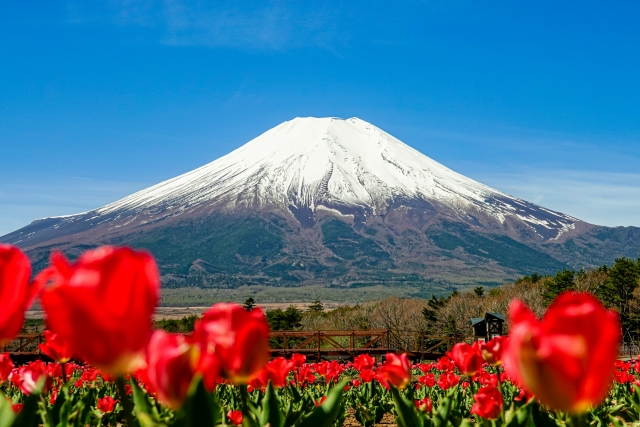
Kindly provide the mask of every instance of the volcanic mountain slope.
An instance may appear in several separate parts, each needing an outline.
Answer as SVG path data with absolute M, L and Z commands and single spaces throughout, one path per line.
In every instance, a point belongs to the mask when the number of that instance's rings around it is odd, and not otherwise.
M 42 263 L 51 249 L 59 248 L 73 254 L 102 243 L 127 244 L 150 249 L 158 259 L 165 284 L 232 287 L 247 283 L 262 283 L 278 285 L 322 283 L 338 286 L 409 283 L 426 287 L 442 284 L 497 282 L 532 271 L 552 273 L 564 267 L 590 266 L 612 261 L 615 256 L 635 256 L 640 248 L 639 228 L 601 228 L 502 193 L 446 168 L 373 125 L 359 119 L 299 118 L 280 124 L 232 152 L 200 168 L 141 191 L 93 211 L 70 216 L 41 219 L 0 239 L 24 247 L 36 262 Z

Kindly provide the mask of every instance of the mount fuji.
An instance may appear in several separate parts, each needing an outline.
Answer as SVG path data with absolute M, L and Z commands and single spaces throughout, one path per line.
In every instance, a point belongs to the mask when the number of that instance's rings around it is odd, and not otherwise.
M 496 283 L 531 272 L 552 273 L 561 268 L 589 267 L 611 261 L 618 256 L 635 256 L 640 248 L 640 230 L 632 227 L 603 228 L 503 193 L 456 173 L 371 124 L 356 118 L 297 118 L 278 125 L 230 153 L 206 165 L 89 212 L 39 220 L 0 239 L 23 247 L 38 264 L 44 263 L 50 250 L 58 248 L 74 255 L 87 248 L 107 243 L 126 244 L 151 250 L 158 259 L 165 286 L 235 287 L 244 284 L 289 285 L 321 284 L 337 287 L 409 284 L 419 289 L 479 283 Z

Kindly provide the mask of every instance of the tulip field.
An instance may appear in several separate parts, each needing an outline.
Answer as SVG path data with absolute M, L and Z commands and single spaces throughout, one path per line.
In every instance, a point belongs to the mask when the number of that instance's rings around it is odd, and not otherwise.
M 25 312 L 37 298 L 45 312 L 47 332 L 40 350 L 56 362 L 37 361 L 16 367 L 8 354 L 0 354 L 0 426 L 196 426 L 241 425 L 249 427 L 320 426 L 372 426 L 383 423 L 401 426 L 605 426 L 640 425 L 640 360 L 618 361 L 621 330 L 618 313 L 606 309 L 592 294 L 567 292 L 560 294 L 540 320 L 522 301 L 513 300 L 509 308 L 510 335 L 483 342 L 457 344 L 438 361 L 410 361 L 407 355 L 390 353 L 377 360 L 365 354 L 350 360 L 329 360 L 310 363 L 303 354 L 270 358 L 269 326 L 260 308 L 248 310 L 237 304 L 216 304 L 203 314 L 190 334 L 174 334 L 152 329 L 152 317 L 159 298 L 160 282 L 154 258 L 146 252 L 107 246 L 88 251 L 72 264 L 61 253 L 53 252 L 50 265 L 32 279 L 29 259 L 16 247 L 0 244 L 0 346 L 10 341 L 21 330 Z

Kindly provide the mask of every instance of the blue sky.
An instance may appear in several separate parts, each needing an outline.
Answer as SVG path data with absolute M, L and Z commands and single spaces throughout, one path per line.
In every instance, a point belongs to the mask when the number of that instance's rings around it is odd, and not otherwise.
M 111 0 L 88 2 L 2 2 L 0 11 L 0 236 L 41 217 L 75 213 L 94 208 L 213 160 L 281 122 L 297 116 L 357 116 L 372 123 L 460 173 L 517 196 L 597 224 L 640 226 L 640 89 L 640 4 L 635 2 L 405 1 L 208 2 Z

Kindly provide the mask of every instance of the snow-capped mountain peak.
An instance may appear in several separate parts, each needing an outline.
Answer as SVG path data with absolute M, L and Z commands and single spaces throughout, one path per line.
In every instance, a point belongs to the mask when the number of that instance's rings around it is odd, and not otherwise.
M 473 224 L 484 224 L 488 220 L 500 225 L 512 220 L 523 223 L 542 239 L 556 239 L 566 231 L 575 228 L 576 219 L 513 197 L 456 173 L 373 125 L 357 118 L 296 118 L 276 126 L 230 153 L 206 165 L 138 192 L 90 212 L 52 219 L 39 220 L 37 227 L 17 231 L 18 240 L 46 240 L 62 233 L 74 233 L 99 228 L 109 233 L 160 222 L 168 219 L 202 215 L 215 211 L 251 210 L 256 211 L 273 210 L 293 216 L 304 227 L 312 227 L 320 211 L 351 217 L 355 224 L 365 224 L 370 216 L 384 215 L 395 209 L 421 209 Z
M 493 189 L 453 171 L 414 149 L 368 122 L 355 118 L 345 120 L 336 118 L 296 118 L 276 126 L 232 152 L 200 168 L 156 185 L 96 210 L 95 216 L 117 213 L 142 213 L 148 209 L 165 211 L 169 207 L 172 215 L 202 206 L 213 204 L 225 209 L 249 208 L 256 209 L 278 206 L 299 214 L 302 209 L 305 213 L 299 219 L 308 219 L 318 208 L 332 209 L 360 216 L 373 215 L 383 212 L 390 206 L 408 200 L 420 200 L 445 205 L 463 214 L 471 207 L 503 221 L 510 216 L 515 216 L 532 225 L 561 232 L 574 226 L 575 218 L 546 210 Z

